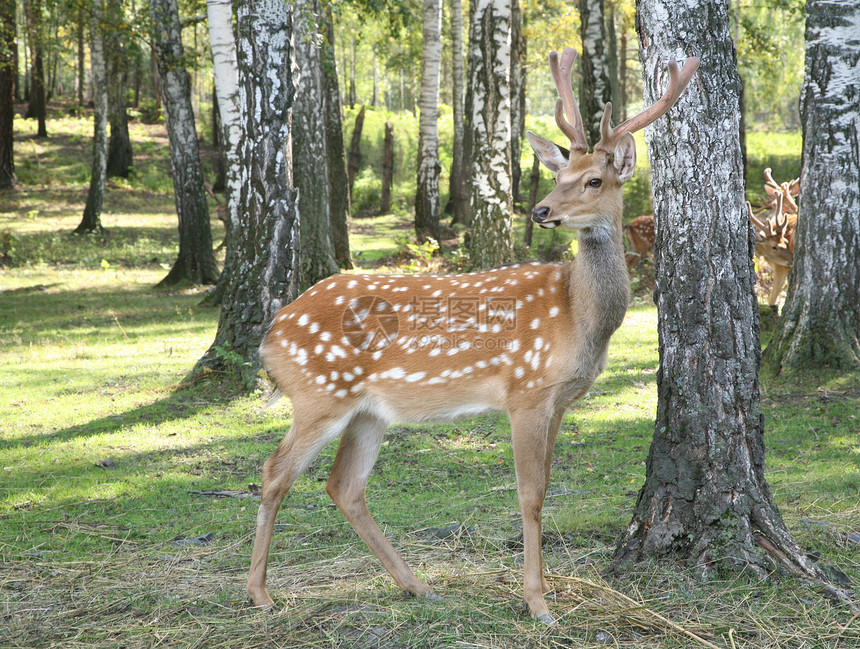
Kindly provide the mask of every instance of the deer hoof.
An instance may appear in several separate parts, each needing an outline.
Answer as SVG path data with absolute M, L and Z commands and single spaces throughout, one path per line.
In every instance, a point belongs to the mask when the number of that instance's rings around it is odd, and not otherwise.
M 557 620 L 550 614 L 541 614 L 536 618 L 541 622 L 548 627 L 553 627 L 558 624 Z

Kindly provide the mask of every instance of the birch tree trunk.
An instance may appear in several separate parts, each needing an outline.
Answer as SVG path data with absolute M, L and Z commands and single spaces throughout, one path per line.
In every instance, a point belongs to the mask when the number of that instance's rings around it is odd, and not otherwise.
M 749 570 L 764 578 L 773 568 L 764 553 L 810 580 L 821 584 L 826 577 L 797 545 L 783 523 L 764 477 L 765 453 L 759 385 L 759 321 L 752 256 L 754 240 L 745 210 L 738 128 L 739 83 L 726 3 L 713 0 L 638 0 L 637 9 L 646 106 L 654 103 L 661 95 L 667 79 L 666 62 L 702 54 L 700 70 L 672 110 L 646 131 L 651 166 L 657 229 L 655 250 L 660 366 L 657 377 L 658 404 L 654 435 L 646 466 L 646 481 L 639 493 L 632 521 L 615 549 L 616 566 L 648 556 L 676 555 L 705 577 L 715 570 Z
M 226 204 L 225 263 L 215 291 L 210 301 L 214 305 L 221 305 L 229 279 L 235 265 L 237 247 L 231 243 L 231 238 L 239 226 L 240 177 L 239 172 L 239 147 L 243 120 L 239 104 L 238 67 L 235 38 L 233 31 L 233 8 L 231 2 L 223 0 L 207 0 L 207 14 L 209 29 L 209 40 L 213 61 L 214 90 L 216 95 L 222 148 L 226 162 L 224 169 Z
M 423 42 L 417 174 L 417 188 L 415 202 L 415 232 L 420 242 L 430 237 L 440 241 L 439 214 L 439 177 L 441 170 L 438 154 L 438 106 L 441 60 L 441 30 L 442 8 L 441 0 L 424 0 L 423 21 Z
M 216 337 L 211 347 L 200 360 L 192 374 L 211 368 L 231 372 L 250 388 L 261 368 L 258 349 L 276 311 L 296 297 L 298 285 L 298 263 L 299 223 L 296 192 L 292 185 L 291 111 L 295 92 L 291 5 L 280 0 L 237 0 L 237 45 L 239 104 L 243 109 L 239 153 L 239 204 L 243 206 L 229 241 L 234 261 L 229 274 Z
M 9 189 L 15 186 L 16 180 L 14 164 L 14 90 L 17 79 L 17 70 L 15 53 L 16 47 L 16 8 L 14 2 L 1 2 L 0 7 L 0 190 Z
M 322 55 L 323 86 L 325 95 L 325 116 L 328 163 L 331 227 L 335 258 L 340 268 L 350 269 L 354 266 L 350 251 L 349 232 L 350 201 L 343 132 L 342 110 L 334 45 L 335 41 L 331 3 L 327 1 L 323 16 L 325 26 Z
M 581 114 L 588 139 L 592 146 L 600 140 L 600 122 L 605 105 L 612 100 L 609 78 L 606 45 L 606 34 L 604 16 L 604 0 L 579 0 L 581 23 L 582 59 L 582 87 L 580 105 Z
M 778 329 L 765 353 L 766 364 L 771 371 L 789 373 L 824 367 L 850 371 L 860 367 L 860 161 L 857 156 L 860 143 L 860 120 L 857 109 L 860 98 L 860 49 L 860 0 L 836 2 L 809 0 L 807 4 L 805 78 L 801 99 L 801 115 L 803 122 L 803 157 L 800 185 L 798 226 L 795 235 L 794 263 L 789 278 L 789 289 Z
M 213 251 L 209 211 L 205 193 L 194 115 L 192 110 L 190 80 L 183 64 L 184 53 L 181 38 L 181 30 L 176 0 L 150 0 L 151 17 L 153 21 L 153 42 L 164 102 L 165 116 L 169 138 L 175 200 L 179 223 L 179 253 L 171 270 L 159 285 L 166 286 L 188 281 L 197 284 L 216 284 L 219 274 Z
M 296 0 L 293 4 L 296 64 L 301 73 L 296 90 L 292 126 L 294 183 L 298 191 L 298 206 L 301 216 L 300 228 L 301 244 L 299 289 L 302 291 L 328 276 L 339 272 L 332 243 L 328 176 L 328 162 L 320 35 L 316 27 L 321 17 L 317 0 Z
M 472 169 L 470 181 L 470 203 L 472 216 L 470 266 L 474 269 L 486 268 L 510 262 L 513 256 L 512 228 L 511 159 L 511 111 L 510 100 L 511 9 L 510 0 L 475 0 L 470 35 L 469 69 L 470 73 L 471 113 L 467 115 L 471 146 L 470 158 Z
M 511 39 L 511 116 L 511 139 L 512 201 L 515 206 L 520 200 L 522 142 L 525 132 L 526 94 L 526 47 L 525 34 L 523 28 L 523 12 L 518 0 L 512 0 Z
M 469 165 L 464 163 L 465 147 L 465 67 L 463 37 L 463 9 L 461 0 L 451 0 L 451 19 L 450 23 L 451 33 L 452 65 L 453 138 L 452 165 L 450 174 L 449 201 L 446 211 L 452 214 L 452 223 L 466 224 L 470 222 L 469 209 Z
M 104 51 L 104 38 L 102 28 L 102 0 L 93 0 L 90 22 L 91 34 L 91 54 L 94 133 L 90 184 L 82 221 L 75 230 L 74 234 L 82 234 L 105 231 L 100 220 L 106 184 L 107 136 L 107 120 L 108 106 Z

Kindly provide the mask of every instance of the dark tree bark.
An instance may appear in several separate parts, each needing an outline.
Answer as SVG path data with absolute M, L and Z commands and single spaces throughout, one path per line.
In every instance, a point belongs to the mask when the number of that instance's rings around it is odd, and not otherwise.
M 526 43 L 523 28 L 523 13 L 518 0 L 512 0 L 511 15 L 511 70 L 510 74 L 511 94 L 511 150 L 512 172 L 512 200 L 514 205 L 519 204 L 520 199 L 522 140 L 525 133 L 526 91 Z
M 621 108 L 622 104 L 620 79 L 619 74 L 619 63 L 616 14 L 616 0 L 604 0 L 604 7 L 605 11 L 606 53 L 607 74 L 610 87 L 610 94 L 613 107 L 613 123 L 620 123 Z
M 320 18 L 318 0 L 296 0 L 294 4 L 295 58 L 301 74 L 295 97 L 292 129 L 294 182 L 298 192 L 298 207 L 301 217 L 300 291 L 304 290 L 326 277 L 339 272 L 331 236 L 328 160 L 325 116 L 320 107 L 325 105 L 321 49 L 317 31 Z
M 823 584 L 824 574 L 796 544 L 784 524 L 764 478 L 765 454 L 759 384 L 759 323 L 752 256 L 754 240 L 744 203 L 738 128 L 739 83 L 726 3 L 709 0 L 638 0 L 637 9 L 646 106 L 659 99 L 666 81 L 666 61 L 702 54 L 701 68 L 673 109 L 647 131 L 657 229 L 655 254 L 660 362 L 655 430 L 646 466 L 646 481 L 639 493 L 632 521 L 616 546 L 616 568 L 629 560 L 670 555 L 687 560 L 703 577 L 715 570 L 749 570 L 764 578 L 772 569 L 771 559 L 812 580 Z
M 126 93 L 128 81 L 129 56 L 118 32 L 111 32 L 106 39 L 106 63 L 108 106 L 110 133 L 107 158 L 107 176 L 127 178 L 133 165 L 133 152 L 129 135 Z
M 579 0 L 581 23 L 582 57 L 582 85 L 580 109 L 587 137 L 592 146 L 600 140 L 600 122 L 606 103 L 611 101 L 611 90 L 607 65 L 606 36 L 604 17 L 604 0 Z
M 415 232 L 419 241 L 425 241 L 429 236 L 440 241 L 440 223 L 439 178 L 441 170 L 438 154 L 438 114 L 439 82 L 441 66 L 441 30 L 442 8 L 441 0 L 424 0 L 423 27 L 422 75 L 421 86 L 417 175 L 417 185 L 415 201 Z
M 323 84 L 325 96 L 325 117 L 328 163 L 332 241 L 337 262 L 342 269 L 351 269 L 354 265 L 350 251 L 349 234 L 350 199 L 343 134 L 342 111 L 334 45 L 335 41 L 332 14 L 331 3 L 327 1 L 323 17 L 325 24 L 323 47 Z
M 451 0 L 451 29 L 452 75 L 453 128 L 454 134 L 449 189 L 449 201 L 445 211 L 452 215 L 452 223 L 470 224 L 469 199 L 469 165 L 465 164 L 465 65 L 463 35 L 463 13 L 461 0 Z
M 46 108 L 45 81 L 43 57 L 44 53 L 42 5 L 40 0 L 25 0 L 23 4 L 26 18 L 31 55 L 31 75 L 29 91 L 29 103 L 25 118 L 34 118 L 38 120 L 37 137 L 47 137 L 46 122 Z
M 179 222 L 179 250 L 177 259 L 167 276 L 160 283 L 163 287 L 185 282 L 200 284 L 216 284 L 219 274 L 213 251 L 209 211 L 205 191 L 194 117 L 190 99 L 191 95 L 190 80 L 183 64 L 184 55 L 178 11 L 176 0 L 150 0 L 153 25 L 153 41 L 163 96 L 166 121 L 169 135 L 175 200 Z
M 93 110 L 94 131 L 90 186 L 82 220 L 73 234 L 84 234 L 105 231 L 100 220 L 106 185 L 107 131 L 107 118 L 108 106 L 104 51 L 104 40 L 102 20 L 103 0 L 93 0 L 90 24 L 91 32 L 91 60 L 94 112 Z
M 540 160 L 535 153 L 533 159 L 533 163 L 530 176 L 530 182 L 529 201 L 526 214 L 530 215 L 537 202 L 537 193 L 539 188 L 540 172 Z M 527 218 L 524 233 L 524 240 L 523 245 L 529 249 L 532 244 L 534 224 L 531 218 Z
M 511 159 L 510 53 L 511 49 L 511 18 L 510 3 L 505 0 L 475 0 L 470 36 L 470 89 L 473 94 L 468 128 L 471 133 L 471 211 L 473 215 L 471 234 L 470 263 L 472 269 L 488 268 L 511 262 L 513 255 L 512 228 Z
M 860 199 L 860 163 L 858 149 L 860 138 L 857 108 L 860 97 L 860 81 L 857 25 L 860 20 L 860 0 L 837 2 L 809 0 L 807 4 L 805 78 L 801 96 L 801 115 L 803 123 L 803 149 L 798 222 L 795 237 L 794 263 L 789 276 L 789 288 L 779 327 L 765 353 L 766 364 L 772 372 L 798 373 L 817 368 L 856 370 L 860 365 Z
M 16 182 L 14 163 L 14 148 L 13 144 L 14 124 L 14 97 L 17 78 L 17 68 L 15 55 L 16 45 L 16 8 L 14 2 L 1 2 L 0 7 L 0 190 L 7 189 L 14 187 Z
M 385 213 L 390 212 L 392 204 L 391 195 L 391 190 L 393 183 L 394 159 L 394 125 L 388 120 L 385 125 L 383 155 L 381 199 L 380 212 Z
M 351 198 L 355 178 L 361 163 L 361 157 L 360 143 L 365 115 L 365 108 L 363 105 L 355 120 L 348 157 L 348 183 L 350 196 Z
M 237 3 L 237 49 L 239 72 L 239 105 L 243 107 L 239 173 L 241 192 L 238 222 L 227 244 L 235 249 L 231 257 L 236 261 L 230 269 L 217 332 L 212 346 L 200 360 L 193 374 L 207 368 L 232 372 L 249 388 L 253 385 L 261 368 L 258 348 L 277 310 L 297 297 L 299 224 L 296 192 L 292 185 L 291 111 L 295 93 L 291 4 L 276 0 L 242 0 Z

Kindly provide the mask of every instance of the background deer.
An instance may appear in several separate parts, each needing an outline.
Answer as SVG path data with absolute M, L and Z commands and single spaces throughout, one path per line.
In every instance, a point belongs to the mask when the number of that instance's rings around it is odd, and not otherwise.
M 649 256 L 653 261 L 656 235 L 654 215 L 641 215 L 628 222 L 623 228 L 629 244 L 629 249 L 625 256 L 628 270 L 632 270 L 643 259 Z
M 257 607 L 275 606 L 266 586 L 267 561 L 276 514 L 289 488 L 328 443 L 341 438 L 327 486 L 328 494 L 398 584 L 407 593 L 436 599 L 433 589 L 417 579 L 372 518 L 366 506 L 365 487 L 388 423 L 395 421 L 443 421 L 489 411 L 506 412 L 510 418 L 518 495 L 522 517 L 524 550 L 524 601 L 531 615 L 548 624 L 554 623 L 543 595 L 552 589 L 543 574 L 541 547 L 541 511 L 549 480 L 553 449 L 565 409 L 585 393 L 606 364 L 609 337 L 622 322 L 630 295 L 622 236 L 622 184 L 634 174 L 635 148 L 632 134 L 669 111 L 698 66 L 698 59 L 690 58 L 681 71 L 670 62 L 668 90 L 656 104 L 613 129 L 610 125 L 611 106 L 607 104 L 601 125 L 602 137 L 591 155 L 569 80 L 576 51 L 566 48 L 560 62 L 554 51 L 549 62 L 560 95 L 555 118 L 570 142 L 570 151 L 528 132 L 528 138 L 543 163 L 557 175 L 557 187 L 533 209 L 532 220 L 544 228 L 565 227 L 581 230 L 578 256 L 570 265 L 520 264 L 456 276 L 338 275 L 321 281 L 279 312 L 259 351 L 269 375 L 293 403 L 292 429 L 263 467 L 262 491 L 247 591 Z
M 764 187 L 770 198 L 764 209 L 759 211 L 759 215 L 755 214 L 751 205 L 747 203 L 749 215 L 756 233 L 755 252 L 766 260 L 773 270 L 773 284 L 768 299 L 768 305 L 775 306 L 793 263 L 794 235 L 796 227 L 798 208 L 795 200 L 799 189 L 799 179 L 779 184 L 772 177 L 771 168 L 764 171 L 767 182 Z M 771 215 L 761 214 L 769 208 L 773 210 Z

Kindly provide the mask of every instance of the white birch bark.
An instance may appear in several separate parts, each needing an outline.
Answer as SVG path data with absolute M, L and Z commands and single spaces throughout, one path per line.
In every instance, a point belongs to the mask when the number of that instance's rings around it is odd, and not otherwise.
M 580 0 L 582 55 L 582 89 L 580 105 L 583 121 L 590 144 L 594 146 L 600 139 L 600 122 L 605 104 L 611 100 L 611 92 L 606 51 L 606 34 L 604 18 L 604 0 Z
M 438 109 L 439 83 L 441 64 L 441 31 L 442 9 L 441 0 L 424 0 L 422 71 L 420 102 L 419 135 L 415 226 L 416 234 L 421 240 L 429 236 L 439 239 L 439 185 L 440 165 L 438 155 Z
M 228 231 L 237 224 L 239 187 L 237 170 L 238 166 L 238 149 L 241 132 L 241 113 L 238 96 L 238 69 L 235 39 L 233 31 L 233 12 L 231 0 L 207 0 L 207 14 L 209 26 L 209 41 L 212 54 L 215 89 L 220 114 L 221 128 L 227 163 L 226 171 Z
M 471 161 L 472 166 L 470 203 L 473 216 L 470 266 L 476 269 L 508 263 L 513 255 L 512 237 L 511 124 L 510 70 L 511 52 L 511 8 L 509 0 L 475 0 L 469 47 L 470 90 L 472 94 L 470 121 Z

